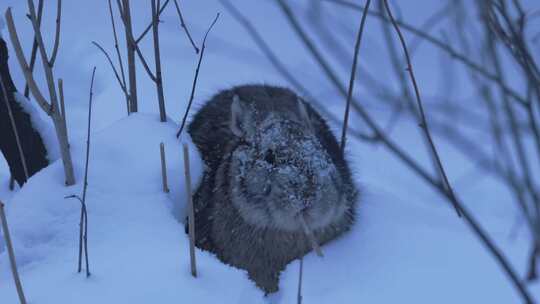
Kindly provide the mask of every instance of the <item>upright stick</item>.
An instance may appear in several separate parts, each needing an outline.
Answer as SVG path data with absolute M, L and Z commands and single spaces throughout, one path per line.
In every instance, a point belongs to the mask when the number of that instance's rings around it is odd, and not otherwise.
M 348 124 L 350 108 L 351 100 L 353 94 L 356 72 L 358 56 L 364 27 L 367 14 L 370 4 L 371 0 L 367 0 L 365 8 L 361 18 L 360 27 L 358 32 L 354 50 L 353 64 L 352 64 L 350 80 L 348 90 L 346 105 L 343 122 L 341 142 L 340 143 L 340 148 L 343 155 L 345 147 L 346 141 L 346 136 Z
M 155 81 L 158 98 L 158 103 L 160 115 L 160 122 L 166 122 L 167 118 L 165 104 L 162 73 L 160 53 L 159 30 L 159 23 L 160 23 L 158 10 L 160 6 L 160 1 L 158 0 L 151 0 L 152 20 L 153 39 L 154 47 L 155 69 Z
M 138 102 L 137 93 L 136 76 L 135 53 L 136 49 L 136 45 L 134 41 L 132 41 L 133 34 L 132 30 L 131 13 L 130 5 L 129 0 L 122 0 L 123 6 L 123 16 L 126 35 L 127 53 L 128 61 L 129 85 L 130 109 L 130 113 L 138 112 Z
M 161 160 L 162 178 L 163 190 L 166 194 L 167 193 L 170 191 L 168 187 L 167 175 L 167 171 L 165 154 L 164 143 L 160 143 L 160 152 Z
M 195 224 L 193 202 L 192 198 L 191 183 L 190 167 L 189 160 L 189 154 L 188 145 L 184 143 L 183 145 L 184 159 L 185 181 L 187 198 L 188 206 L 188 224 L 189 228 L 190 248 L 190 252 L 191 272 L 193 277 L 197 277 L 196 261 L 195 254 Z
M 8 252 L 11 268 L 16 287 L 19 298 L 21 304 L 26 304 L 26 301 L 17 269 L 15 257 L 13 248 L 8 228 L 7 221 L 4 210 L 4 205 L 0 200 L 0 220 L 2 223 L 2 227 L 6 245 Z

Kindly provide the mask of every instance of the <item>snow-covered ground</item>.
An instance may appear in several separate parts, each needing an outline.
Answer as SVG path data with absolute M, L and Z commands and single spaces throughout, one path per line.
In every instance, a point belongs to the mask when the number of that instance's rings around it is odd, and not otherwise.
M 57 161 L 34 176 L 21 190 L 10 192 L 7 188 L 9 176 L 5 162 L 0 160 L 0 198 L 7 203 L 7 212 L 24 289 L 30 303 L 295 303 L 299 262 L 292 262 L 282 274 L 278 293 L 266 299 L 248 278 L 245 272 L 222 264 L 209 253 L 196 251 L 200 277 L 193 279 L 189 272 L 188 239 L 180 222 L 184 193 L 181 144 L 174 136 L 189 96 L 197 57 L 180 28 L 173 5 L 164 12 L 161 32 L 165 93 L 170 123 L 158 123 L 156 94 L 142 67 L 138 70 L 141 114 L 126 117 L 123 96 L 104 57 L 90 42 L 98 41 L 113 54 L 111 29 L 106 2 L 70 0 L 64 3 L 62 40 L 55 75 L 65 80 L 68 122 L 78 185 L 64 188 L 61 162 Z M 447 203 L 433 192 L 382 148 L 351 140 L 347 149 L 356 178 L 362 190 L 357 223 L 350 234 L 324 247 L 325 257 L 321 259 L 311 253 L 304 260 L 303 303 L 519 303 L 519 297 L 498 265 Z M 184 14 L 197 44 L 217 11 L 223 13 L 208 39 L 195 100 L 195 108 L 220 89 L 247 82 L 287 84 L 275 71 L 239 24 L 215 1 L 181 1 Z M 475 166 L 441 142 L 442 156 L 456 190 L 523 277 L 530 245 L 523 225 L 513 228 L 517 213 L 508 193 L 499 184 L 485 176 L 469 174 Z M 234 1 L 264 35 L 293 73 L 302 79 L 313 94 L 324 100 L 330 110 L 341 113 L 343 101 L 309 58 L 273 2 Z M 88 191 L 90 278 L 76 272 L 80 204 L 75 200 L 66 200 L 63 196 L 81 193 L 84 163 L 88 89 L 92 66 L 97 66 Z M 438 90 L 439 72 L 432 68 L 439 60 L 429 50 L 420 48 L 415 61 L 418 80 L 426 96 Z M 360 57 L 372 68 L 380 67 L 382 78 L 388 66 L 387 59 L 379 55 L 379 28 L 375 20 L 368 20 L 364 45 Z M 392 136 L 423 164 L 430 164 L 415 123 L 403 121 Z M 10 272 L 4 244 L 0 242 L 0 303 L 18 303 Z M 2 0 L 0 13 L 11 5 L 23 42 L 30 49 L 31 31 L 25 17 L 26 1 Z M 423 1 L 422 9 L 403 7 L 402 17 L 418 25 L 439 7 L 433 1 Z M 171 195 L 162 193 L 159 154 L 159 142 L 166 143 Z M 150 5 L 144 0 L 133 4 L 136 34 L 141 31 L 149 19 Z M 52 41 L 55 9 L 48 3 L 43 26 L 46 41 Z M 18 90 L 24 89 L 23 77 L 11 49 L 10 65 Z M 335 10 L 342 23 L 357 24 L 358 15 L 347 11 Z M 309 1 L 295 1 L 295 6 L 304 18 Z M 152 59 L 150 35 L 142 49 Z M 540 299 L 540 286 L 527 285 L 531 293 Z M 339 76 L 345 84 L 349 73 L 344 67 Z M 342 39 L 347 46 L 353 44 L 354 30 L 352 26 L 350 40 Z M 41 70 L 38 65 L 36 76 L 44 86 Z M 193 170 L 201 172 L 193 153 Z M 358 119 L 353 116 L 352 125 L 359 128 Z M 365 89 L 358 87 L 359 97 Z M 374 112 L 379 118 L 386 114 Z

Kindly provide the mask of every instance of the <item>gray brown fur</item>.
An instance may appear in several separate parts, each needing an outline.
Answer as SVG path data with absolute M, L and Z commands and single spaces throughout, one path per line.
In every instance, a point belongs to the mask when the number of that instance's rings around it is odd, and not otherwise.
M 200 151 L 206 166 L 202 181 L 194 196 L 197 247 L 215 253 L 223 262 L 248 271 L 249 277 L 268 294 L 278 290 L 280 272 L 292 261 L 312 250 L 296 218 L 302 214 L 312 229 L 316 239 L 321 245 L 341 235 L 351 227 L 354 221 L 357 193 L 347 164 L 335 138 L 322 118 L 313 108 L 288 89 L 263 85 L 244 85 L 218 93 L 196 113 L 187 130 Z

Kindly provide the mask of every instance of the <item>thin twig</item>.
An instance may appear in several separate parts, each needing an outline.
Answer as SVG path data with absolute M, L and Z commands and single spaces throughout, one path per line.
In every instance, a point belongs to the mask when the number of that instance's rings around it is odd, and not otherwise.
M 195 50 L 196 54 L 200 53 L 199 52 L 199 49 L 195 44 L 184 21 L 184 19 L 183 17 L 178 3 L 177 0 L 174 0 L 175 7 L 180 20 L 180 24 L 187 36 L 191 44 Z
M 150 30 L 152 26 L 152 22 L 151 22 L 140 35 L 137 39 L 134 39 L 136 45 L 137 44 L 138 44 Z M 166 0 L 159 10 L 158 18 L 161 14 L 167 6 L 170 0 Z
M 2 224 L 3 233 L 11 267 L 12 273 L 16 287 L 19 299 L 21 304 L 27 304 L 24 294 L 20 278 L 18 273 L 14 251 L 8 227 L 7 219 L 5 214 L 4 205 L 0 200 L 0 220 Z
M 56 60 L 59 47 L 60 39 L 61 16 L 62 1 L 63 0 L 57 0 L 57 8 L 56 27 L 54 45 L 51 57 L 49 61 L 49 66 L 53 67 Z
M 185 183 L 188 207 L 188 224 L 190 244 L 190 257 L 191 273 L 193 277 L 197 277 L 197 272 L 195 252 L 195 219 L 193 201 L 192 197 L 191 180 L 190 168 L 189 155 L 189 151 L 187 143 L 183 143 L 184 161 Z
M 96 67 L 94 67 L 92 73 L 90 88 L 89 95 L 89 106 L 88 113 L 87 136 L 87 147 L 86 152 L 85 171 L 84 178 L 83 193 L 82 197 L 84 202 L 86 202 L 86 197 L 88 182 L 88 173 L 89 155 L 90 149 L 91 119 L 92 109 L 93 93 L 93 89 L 94 81 L 95 77 Z
M 85 240 L 85 228 L 87 224 L 87 212 L 86 205 L 83 201 L 80 196 L 76 195 L 70 195 L 63 198 L 68 199 L 73 198 L 78 200 L 81 204 L 81 218 L 79 224 L 79 244 L 78 249 L 79 247 L 78 254 L 78 273 L 82 272 L 82 263 L 83 247 L 85 252 L 87 252 L 87 246 L 84 246 Z M 88 264 L 87 266 L 87 278 L 89 275 Z
M 35 64 L 38 49 L 37 48 L 37 40 L 34 38 L 31 51 L 30 64 L 30 70 L 33 71 Z M 38 21 L 38 25 L 41 26 L 42 15 L 43 15 L 44 0 L 39 0 L 38 5 L 38 15 L 37 17 Z M 27 99 L 28 98 L 30 93 L 30 89 L 27 83 L 25 85 L 24 91 L 24 95 Z
M 183 130 L 185 126 L 186 120 L 187 122 L 187 117 L 193 101 L 197 82 L 200 68 L 201 64 L 203 58 L 206 45 L 206 40 L 209 33 L 217 21 L 220 16 L 220 12 L 219 14 L 218 12 L 215 18 L 206 32 L 203 40 L 200 54 L 193 82 L 190 98 L 185 112 L 182 121 L 181 126 L 179 130 L 176 135 L 178 139 Z
M 127 87 L 125 86 L 125 82 L 122 81 L 118 72 L 111 59 L 109 55 L 104 49 L 101 45 L 94 41 L 92 41 L 92 45 L 93 43 L 106 57 L 110 65 L 121 88 L 125 95 L 128 96 L 129 94 L 127 91 Z
M 364 12 L 362 14 L 360 25 L 355 45 L 353 61 L 350 78 L 345 111 L 344 115 L 342 131 L 342 135 L 340 145 L 341 153 L 343 154 L 345 149 L 346 141 L 346 136 L 348 124 L 350 108 L 351 100 L 353 94 L 356 72 L 358 56 L 359 51 L 363 32 L 366 18 L 367 14 L 371 1 L 372 0 L 367 0 Z
M 90 143 L 92 106 L 93 94 L 93 88 L 95 76 L 96 67 L 94 67 L 92 72 L 91 85 L 90 83 L 89 96 L 88 123 L 87 124 L 87 140 L 85 164 L 85 169 L 83 187 L 82 198 L 76 195 L 67 196 L 64 198 L 75 198 L 79 200 L 81 204 L 81 210 L 79 226 L 79 247 L 78 270 L 79 274 L 82 270 L 82 263 L 83 247 L 84 249 L 85 260 L 86 268 L 86 276 L 89 278 L 90 274 L 88 258 L 87 233 L 87 228 L 88 226 L 86 197 L 88 184 L 88 175 L 89 161 Z
M 153 82 L 157 83 L 157 78 L 151 70 L 145 58 L 137 44 L 134 44 L 134 48 L 136 52 L 137 55 L 141 61 L 146 72 Z
M 416 80 L 406 44 L 402 34 L 398 26 L 395 22 L 394 18 L 388 4 L 387 0 L 383 0 L 387 13 L 397 33 L 403 49 L 407 64 L 407 70 L 410 76 L 414 89 L 420 116 L 420 120 L 419 124 L 424 133 L 425 137 L 429 143 L 430 151 L 435 160 L 444 185 L 450 197 L 454 197 L 455 195 L 447 177 L 447 175 L 439 155 L 432 138 L 429 128 L 419 90 Z M 452 198 L 451 201 L 455 209 L 458 216 L 461 217 L 460 211 L 455 199 Z
M 117 34 L 113 11 L 112 5 L 112 1 L 108 0 L 109 11 L 111 20 L 112 30 L 113 28 L 114 46 L 116 51 L 117 57 L 119 63 L 119 67 L 121 75 L 121 82 L 119 78 L 120 86 L 121 86 L 126 100 L 126 104 L 127 114 L 130 115 L 130 106 L 129 95 L 126 88 L 126 79 L 125 75 L 123 62 L 119 47 L 118 39 Z

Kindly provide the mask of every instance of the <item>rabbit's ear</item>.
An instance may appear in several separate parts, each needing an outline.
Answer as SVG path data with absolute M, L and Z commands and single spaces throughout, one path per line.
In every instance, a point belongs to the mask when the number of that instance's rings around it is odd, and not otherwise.
M 297 106 L 300 118 L 306 125 L 307 126 L 311 129 L 313 128 L 313 125 L 310 117 L 308 111 L 304 102 L 301 98 L 297 98 Z
M 252 113 L 249 108 L 250 107 L 244 103 L 246 102 L 241 101 L 238 95 L 234 94 L 231 106 L 230 128 L 232 133 L 238 137 L 243 137 L 249 133 L 246 128 L 252 125 L 252 119 L 253 121 Z

